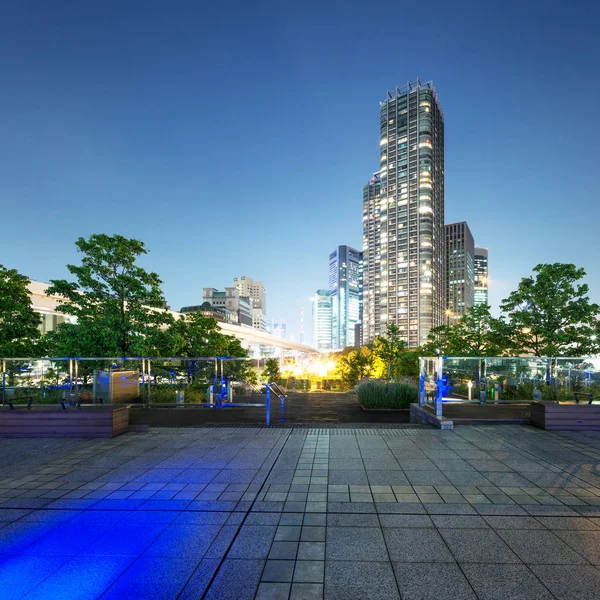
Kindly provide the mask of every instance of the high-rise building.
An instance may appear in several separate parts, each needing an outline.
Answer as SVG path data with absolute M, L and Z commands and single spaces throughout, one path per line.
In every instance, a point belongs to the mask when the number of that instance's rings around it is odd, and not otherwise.
M 318 349 L 323 350 L 330 350 L 333 348 L 332 343 L 332 296 L 330 290 L 322 289 L 316 291 L 313 298 L 313 346 Z
M 362 335 L 365 341 L 370 341 L 381 334 L 380 279 L 380 236 L 381 232 L 380 209 L 380 175 L 377 171 L 372 177 L 370 181 L 363 189 L 363 306 Z
M 238 278 L 234 278 L 234 285 L 239 292 L 240 296 L 250 298 L 252 313 L 252 326 L 257 329 L 267 332 L 266 307 L 266 293 L 264 285 L 260 281 L 255 281 L 249 277 L 243 276 Z
M 474 270 L 475 274 L 474 281 L 474 304 L 489 304 L 488 299 L 488 249 L 484 248 L 474 248 Z
M 237 316 L 237 324 L 249 326 L 253 326 L 251 299 L 245 296 L 241 296 L 237 288 L 233 287 L 226 287 L 224 291 L 219 291 L 214 288 L 203 288 L 203 303 L 207 303 L 217 310 L 223 309 Z
M 446 241 L 446 323 L 451 324 L 461 317 L 474 303 L 474 280 L 475 276 L 474 257 L 474 240 L 466 221 L 445 225 Z
M 364 305 L 364 343 L 387 331 L 389 324 L 396 324 L 409 347 L 416 347 L 425 341 L 431 328 L 443 324 L 445 315 L 444 262 L 444 123 L 442 110 L 432 83 L 422 83 L 418 80 L 388 94 L 380 106 L 380 168 L 378 180 L 373 180 L 363 189 L 363 235 L 365 256 Z
M 343 245 L 335 249 L 329 256 L 329 289 L 331 293 L 332 307 L 332 344 L 335 349 L 342 349 L 354 345 L 354 329 L 356 324 L 361 322 L 362 316 L 362 285 L 363 253 L 348 246 Z

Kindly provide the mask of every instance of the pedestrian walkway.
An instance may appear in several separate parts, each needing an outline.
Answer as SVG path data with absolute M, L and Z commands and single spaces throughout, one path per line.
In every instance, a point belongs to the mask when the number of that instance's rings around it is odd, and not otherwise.
M 108 440 L 0 439 L 0 598 L 70 598 L 345 599 L 595 599 L 600 597 L 600 437 L 598 433 L 555 433 L 524 426 L 458 426 L 453 432 L 422 428 L 292 428 L 216 427 L 154 429 Z

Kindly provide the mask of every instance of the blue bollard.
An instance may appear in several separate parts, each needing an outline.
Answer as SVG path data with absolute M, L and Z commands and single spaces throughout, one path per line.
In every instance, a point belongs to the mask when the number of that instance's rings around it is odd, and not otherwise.
M 266 399 L 265 403 L 266 411 L 266 425 L 270 427 L 270 390 L 269 386 L 265 386 L 266 388 Z

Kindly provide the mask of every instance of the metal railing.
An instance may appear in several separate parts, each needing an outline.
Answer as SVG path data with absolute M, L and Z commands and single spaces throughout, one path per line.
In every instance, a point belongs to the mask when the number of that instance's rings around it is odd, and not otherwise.
M 133 406 L 165 408 L 211 407 L 218 410 L 231 407 L 264 407 L 266 412 L 265 423 L 270 424 L 270 396 L 272 391 L 280 400 L 281 423 L 284 419 L 285 392 L 274 382 L 258 386 L 244 381 L 242 362 L 249 366 L 250 359 L 218 356 L 214 357 L 171 357 L 167 358 L 125 357 L 86 357 L 0 358 L 1 390 L 2 405 L 14 410 L 26 401 L 28 410 L 37 405 L 71 407 L 93 404 L 127 403 Z M 263 394 L 266 402 L 240 401 L 243 397 Z
M 449 357 L 420 357 L 420 404 L 429 406 L 440 417 L 443 403 L 457 403 L 500 404 L 528 402 L 532 401 L 590 403 L 600 400 L 600 357 Z

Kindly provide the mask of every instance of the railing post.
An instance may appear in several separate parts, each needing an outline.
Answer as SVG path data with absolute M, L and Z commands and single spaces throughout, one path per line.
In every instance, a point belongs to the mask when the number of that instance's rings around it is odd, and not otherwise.
M 486 367 L 486 362 L 485 358 L 480 360 L 480 405 L 485 407 L 486 403 L 486 388 L 487 384 Z
M 78 384 L 78 361 L 76 357 L 74 360 L 74 365 L 75 387 L 75 403 L 78 408 L 80 407 L 80 402 Z
M 151 361 L 149 358 L 147 361 L 147 373 L 148 387 L 147 402 L 149 406 L 151 402 Z
M 420 368 L 420 375 L 419 398 L 419 406 L 423 407 L 425 404 L 425 358 L 419 358 Z
M 5 406 L 6 402 L 6 390 L 5 392 L 6 384 L 6 362 L 4 359 L 1 361 L 2 377 L 2 405 Z
M 282 393 L 280 396 L 280 402 L 281 418 L 280 420 L 283 425 L 284 422 L 284 405 L 285 397 Z
M 267 384 L 265 384 L 266 400 L 265 399 L 266 417 L 266 426 L 270 426 L 270 386 Z
M 442 417 L 443 391 L 443 357 L 438 357 L 437 389 L 434 411 L 436 417 Z

